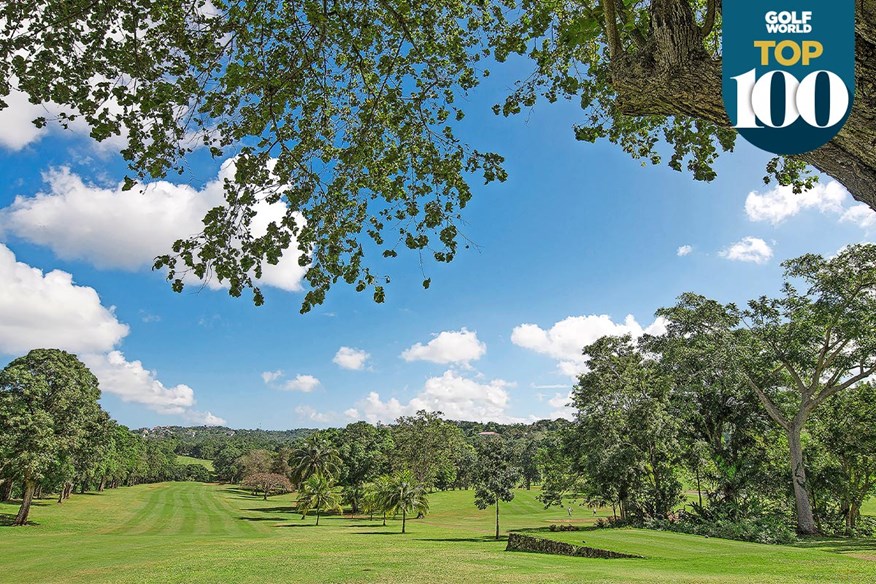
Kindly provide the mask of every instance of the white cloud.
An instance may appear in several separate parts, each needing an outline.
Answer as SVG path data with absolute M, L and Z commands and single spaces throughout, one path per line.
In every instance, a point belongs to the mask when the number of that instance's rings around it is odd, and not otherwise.
M 841 213 L 848 193 L 840 183 L 832 180 L 825 184 L 817 183 L 813 188 L 798 194 L 794 194 L 791 186 L 778 186 L 762 194 L 750 192 L 746 199 L 745 208 L 748 218 L 753 221 L 768 221 L 775 225 L 805 209 L 814 208 L 821 212 Z
M 121 183 L 110 188 L 87 183 L 67 168 L 52 169 L 43 174 L 48 189 L 31 197 L 18 196 L 9 207 L 0 212 L 0 230 L 36 244 L 48 247 L 60 258 L 85 260 L 99 268 L 135 270 L 151 266 L 156 256 L 169 252 L 174 240 L 198 234 L 203 228 L 202 219 L 210 208 L 224 204 L 223 181 L 233 179 L 236 169 L 232 158 L 222 164 L 216 180 L 208 182 L 200 191 L 186 184 L 179 185 L 161 180 L 123 192 Z M 294 240 L 277 265 L 264 264 L 260 284 L 290 291 L 302 290 L 301 281 L 307 269 L 298 264 L 297 244 Z M 254 207 L 257 213 L 252 222 L 252 231 L 255 236 L 264 236 L 271 222 L 278 223 L 285 216 L 286 208 L 283 203 L 258 202 Z M 219 282 L 208 282 L 211 288 L 220 288 Z
M 681 257 L 689 255 L 693 250 L 693 247 L 690 245 L 682 245 L 677 248 L 677 256 Z
M 857 204 L 847 209 L 841 217 L 839 221 L 853 223 L 862 228 L 867 228 L 876 226 L 876 212 L 865 204 Z
M 157 373 L 146 369 L 139 360 L 128 361 L 120 351 L 112 351 L 107 354 L 90 354 L 81 356 L 83 361 L 97 377 L 102 391 L 116 395 L 124 401 L 142 404 L 158 412 L 168 414 L 184 414 L 195 404 L 194 389 L 182 383 L 169 388 L 157 379 Z
M 747 236 L 719 252 L 720 256 L 732 261 L 752 262 L 759 264 L 765 263 L 771 259 L 773 255 L 773 250 L 763 239 Z
M 436 335 L 427 344 L 417 343 L 403 352 L 401 356 L 404 360 L 409 361 L 423 360 L 441 364 L 449 364 L 454 363 L 466 366 L 472 361 L 480 359 L 486 352 L 486 345 L 478 340 L 476 332 L 463 328 L 458 331 L 444 331 Z
M 442 411 L 446 418 L 456 420 L 510 422 L 522 420 L 509 416 L 506 412 L 510 401 L 507 389 L 515 384 L 499 379 L 483 383 L 463 377 L 456 372 L 448 369 L 442 376 L 427 379 L 421 392 L 405 404 L 394 398 L 383 401 L 378 392 L 370 392 L 368 397 L 356 404 L 356 408 L 350 408 L 344 413 L 349 417 L 357 419 L 363 418 L 373 423 L 379 422 L 390 422 L 402 415 L 413 415 L 417 410 Z
M 575 409 L 569 405 L 571 402 L 571 393 L 556 393 L 552 399 L 548 400 L 548 404 L 555 408 L 547 417 L 550 419 L 563 418 L 571 420 L 574 416 Z
M 13 355 L 41 347 L 52 347 L 74 352 L 104 352 L 112 349 L 129 333 L 129 327 L 117 320 L 113 308 L 104 308 L 97 293 L 93 288 L 74 284 L 71 274 L 58 270 L 46 273 L 16 260 L 15 255 L 5 245 L 0 244 L 0 332 L 0 352 Z
M 294 411 L 301 418 L 320 423 L 327 423 L 331 421 L 335 418 L 335 415 L 331 413 L 323 413 L 316 410 L 310 406 L 303 405 L 301 406 L 297 406 Z
M 25 353 L 34 348 L 57 348 L 78 354 L 99 380 L 101 391 L 119 396 L 123 401 L 141 404 L 164 414 L 179 414 L 212 423 L 221 418 L 191 410 L 195 402 L 193 389 L 183 383 L 169 388 L 158 380 L 156 373 L 145 369 L 140 361 L 127 361 L 123 354 L 115 348 L 129 332 L 129 327 L 118 321 L 112 309 L 103 306 L 94 288 L 74 285 L 71 274 L 57 270 L 46 273 L 16 260 L 14 255 L 4 244 L 0 245 L 0 353 L 15 355 Z
M 281 389 L 289 391 L 299 391 L 307 393 L 312 391 L 320 385 L 320 380 L 311 375 L 302 374 L 298 374 L 295 378 L 287 381 L 281 386 Z
M 47 117 L 47 109 L 43 106 L 30 103 L 25 93 L 14 90 L 4 100 L 8 105 L 7 109 L 0 110 L 0 146 L 13 151 L 18 151 L 39 139 L 44 130 L 37 128 L 31 121 L 39 117 Z
M 213 415 L 210 411 L 202 412 L 191 410 L 184 414 L 185 419 L 192 425 L 207 426 L 225 426 L 227 423 L 226 419 Z
M 557 360 L 560 372 L 574 378 L 586 369 L 586 359 L 582 354 L 583 348 L 604 336 L 610 335 L 614 336 L 628 334 L 635 338 L 645 334 L 660 335 L 665 333 L 666 320 L 660 317 L 646 327 L 642 327 L 631 314 L 626 316 L 624 323 L 615 323 L 609 315 L 570 316 L 556 323 L 549 329 L 542 329 L 539 325 L 527 323 L 516 326 L 512 331 L 511 340 L 514 344 L 541 354 L 547 355 Z
M 362 370 L 370 356 L 366 351 L 349 347 L 343 346 L 337 351 L 332 361 L 344 369 L 355 370 Z
M 261 373 L 261 376 L 265 384 L 269 384 L 279 378 L 283 375 L 283 370 L 277 370 L 275 371 L 266 371 Z

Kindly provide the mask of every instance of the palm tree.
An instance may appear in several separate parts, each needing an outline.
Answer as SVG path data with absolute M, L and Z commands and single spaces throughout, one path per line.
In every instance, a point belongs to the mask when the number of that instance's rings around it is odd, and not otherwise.
M 331 480 L 337 478 L 341 465 L 341 460 L 337 451 L 329 441 L 314 434 L 307 438 L 299 447 L 294 450 L 290 460 L 292 467 L 292 475 L 295 482 L 301 484 L 312 476 L 318 474 Z
M 388 475 L 382 475 L 373 482 L 365 485 L 362 500 L 364 511 L 369 513 L 373 519 L 373 512 L 382 512 L 383 516 L 383 526 L 386 526 L 386 517 L 388 509 L 387 501 L 393 488 L 393 479 Z
M 340 502 L 340 495 L 332 489 L 334 486 L 330 480 L 320 474 L 313 474 L 302 484 L 297 508 L 302 514 L 303 520 L 311 509 L 316 511 L 316 524 L 318 527 L 320 516 L 322 511 L 341 511 Z
M 387 493 L 385 502 L 387 510 L 397 514 L 400 510 L 403 516 L 402 533 L 406 533 L 406 517 L 409 512 L 415 511 L 425 513 L 429 510 L 426 491 L 423 485 L 415 480 L 411 472 L 406 470 L 394 477 L 391 482 L 391 488 Z

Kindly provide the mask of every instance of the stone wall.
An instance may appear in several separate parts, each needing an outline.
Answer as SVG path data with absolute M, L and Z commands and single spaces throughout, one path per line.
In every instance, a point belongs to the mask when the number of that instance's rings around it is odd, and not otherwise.
M 641 558 L 642 556 L 627 554 L 583 546 L 515 533 L 510 533 L 507 544 L 506 551 L 518 551 L 544 553 L 580 557 L 611 559 L 620 558 Z

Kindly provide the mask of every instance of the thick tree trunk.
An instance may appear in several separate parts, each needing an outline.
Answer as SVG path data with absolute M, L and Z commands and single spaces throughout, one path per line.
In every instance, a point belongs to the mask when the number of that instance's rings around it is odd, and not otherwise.
M 103 492 L 105 488 L 106 481 L 105 477 L 102 477 L 99 484 L 98 488 L 98 492 Z
M 818 533 L 812 509 L 804 465 L 801 438 L 802 424 L 793 423 L 788 431 L 791 476 L 795 498 L 797 517 L 797 529 L 800 534 L 809 535 L 814 535 Z
M 15 526 L 21 526 L 26 524 L 28 517 L 36 486 L 34 482 L 30 480 L 25 480 L 24 490 L 22 503 L 13 524 Z
M 0 490 L 0 501 L 6 502 L 11 499 L 14 482 L 12 479 L 7 479 L 3 484 L 2 490 Z
M 696 117 L 726 128 L 729 124 L 722 98 L 721 60 L 705 52 L 689 0 L 653 0 L 651 4 L 651 35 L 643 48 L 616 56 L 611 62 L 612 84 L 617 94 L 616 102 L 621 112 L 632 116 L 655 115 Z M 876 0 L 857 0 L 855 35 L 856 49 L 856 94 L 852 112 L 842 130 L 829 143 L 814 151 L 804 154 L 800 158 L 844 185 L 854 198 L 876 210 Z

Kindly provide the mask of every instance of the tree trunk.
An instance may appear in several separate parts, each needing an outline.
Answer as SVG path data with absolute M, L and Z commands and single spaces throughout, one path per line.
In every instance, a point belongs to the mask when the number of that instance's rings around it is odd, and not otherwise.
M 636 51 L 629 51 L 611 59 L 612 86 L 617 93 L 616 104 L 622 113 L 633 116 L 682 116 L 702 119 L 722 127 L 729 127 L 730 123 L 724 108 L 722 97 L 721 59 L 708 54 L 704 49 L 689 0 L 652 0 L 650 11 L 652 33 L 644 47 Z M 801 159 L 840 182 L 859 201 L 876 210 L 876 122 L 876 4 L 871 0 L 858 0 L 855 29 L 856 92 L 852 112 L 843 128 L 831 141 L 815 151 L 800 155 Z
M 319 525 L 320 515 L 320 510 L 321 509 L 317 508 L 316 523 L 317 527 Z
M 406 532 L 406 512 L 403 508 L 403 519 L 402 534 L 405 534 Z
M 813 514 L 804 465 L 801 438 L 802 424 L 794 422 L 790 427 L 787 434 L 789 443 L 790 465 L 791 475 L 795 498 L 797 517 L 797 532 L 805 535 L 814 535 L 818 533 Z
M 700 479 L 699 464 L 697 464 L 696 469 L 696 477 L 698 497 L 698 503 L 700 508 L 702 508 L 702 504 L 701 485 Z
M 386 526 L 386 513 L 384 510 L 383 515 L 383 526 Z
M 2 491 L 0 491 L 0 501 L 7 502 L 5 501 L 10 501 L 14 484 L 13 486 L 14 481 L 11 479 L 7 479 L 3 485 Z
M 499 540 L 500 536 L 499 519 L 500 510 L 499 512 L 499 499 L 497 496 L 496 503 L 496 519 L 495 540 Z
M 102 477 L 99 484 L 98 488 L 98 492 L 103 492 L 104 490 L 106 481 L 105 477 Z
M 31 480 L 26 479 L 24 487 L 23 500 L 17 515 L 13 523 L 14 526 L 21 526 L 27 523 L 28 516 L 34 493 L 36 489 L 35 483 Z

